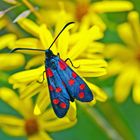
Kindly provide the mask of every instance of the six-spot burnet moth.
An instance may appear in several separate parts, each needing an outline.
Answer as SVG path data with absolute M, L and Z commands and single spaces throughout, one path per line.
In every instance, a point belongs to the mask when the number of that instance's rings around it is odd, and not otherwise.
M 41 51 L 45 52 L 46 57 L 45 62 L 45 71 L 48 83 L 48 85 L 50 93 L 50 97 L 51 101 L 54 111 L 59 118 L 60 118 L 64 117 L 68 110 L 69 109 L 70 101 L 73 102 L 75 98 L 76 99 L 82 102 L 89 102 L 93 100 L 93 95 L 90 89 L 84 81 L 66 64 L 66 62 L 68 59 L 71 63 L 73 67 L 74 67 L 70 59 L 68 58 L 64 61 L 59 57 L 59 53 L 58 55 L 52 54 L 54 53 L 50 50 L 56 40 L 63 31 L 67 26 L 74 23 L 75 22 L 71 22 L 67 23 L 56 37 L 50 46 L 47 50 L 38 49 L 26 48 L 16 48 L 11 51 L 12 52 L 14 52 L 18 50 L 28 50 Z M 43 75 L 43 79 L 42 83 L 44 80 L 44 72 Z

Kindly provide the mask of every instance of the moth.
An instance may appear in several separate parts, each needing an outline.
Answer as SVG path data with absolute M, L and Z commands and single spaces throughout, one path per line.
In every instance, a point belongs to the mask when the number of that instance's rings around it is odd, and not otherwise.
M 51 50 L 51 48 L 59 36 L 64 30 L 65 28 L 71 24 L 75 23 L 74 22 L 71 22 L 67 23 L 56 37 L 50 46 L 47 50 L 38 49 L 26 48 L 16 48 L 11 51 L 11 53 L 16 51 L 19 50 L 24 50 L 41 51 L 45 52 L 45 57 L 46 55 L 45 62 L 45 71 L 49 89 L 51 102 L 52 106 L 57 117 L 61 118 L 65 116 L 69 108 L 70 104 L 70 102 L 74 102 L 74 99 L 78 100 L 82 102 L 89 102 L 93 100 L 93 95 L 89 87 L 88 86 L 79 75 L 75 72 L 67 65 L 66 61 L 70 61 L 73 67 L 74 67 L 70 58 L 67 58 L 65 61 L 61 59 L 59 54 L 55 55 Z M 43 82 L 45 78 L 44 77 L 44 72 L 43 75 Z

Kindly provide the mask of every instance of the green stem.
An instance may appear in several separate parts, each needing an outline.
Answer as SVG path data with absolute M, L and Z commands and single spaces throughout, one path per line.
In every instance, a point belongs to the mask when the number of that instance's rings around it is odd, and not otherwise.
M 119 111 L 114 105 L 114 104 L 109 101 L 103 104 L 98 104 L 98 109 L 100 109 L 100 111 L 104 114 L 102 114 L 109 122 L 124 139 L 129 140 L 135 140 L 135 136 L 134 135 L 130 129 L 126 121 L 123 117 Z
M 96 121 L 96 123 L 106 134 L 110 139 L 117 140 L 123 140 L 123 139 L 120 135 L 110 124 L 104 117 L 100 115 L 98 111 L 87 105 L 83 104 L 80 103 L 80 105 L 82 108 L 86 113 L 94 122 L 95 123 Z

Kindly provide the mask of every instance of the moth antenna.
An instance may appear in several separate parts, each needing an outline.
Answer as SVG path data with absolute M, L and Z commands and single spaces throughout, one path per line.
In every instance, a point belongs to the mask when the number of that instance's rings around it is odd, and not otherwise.
M 74 22 L 70 22 L 66 24 L 59 33 L 54 40 L 50 46 L 49 49 L 50 51 L 50 49 L 53 45 L 62 32 L 66 29 L 65 28 L 71 24 L 75 23 Z
M 49 49 L 50 51 L 50 49 L 53 45 L 57 39 L 67 26 L 69 26 L 69 25 L 74 23 L 75 22 L 70 22 L 66 24 L 59 33 L 54 40 L 50 46 Z M 16 48 L 10 51 L 10 53 L 12 53 L 19 50 L 26 50 L 39 51 L 44 51 L 46 50 L 39 49 L 25 48 Z
M 26 48 L 16 48 L 10 51 L 10 53 L 12 53 L 19 50 L 25 50 L 38 51 L 44 51 L 46 50 L 38 49 Z

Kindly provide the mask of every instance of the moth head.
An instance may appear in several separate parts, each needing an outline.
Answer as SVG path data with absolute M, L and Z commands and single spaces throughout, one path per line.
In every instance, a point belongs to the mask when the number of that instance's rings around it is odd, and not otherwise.
M 53 52 L 49 49 L 48 48 L 45 52 L 46 58 L 52 58 L 50 57 L 54 56 Z

